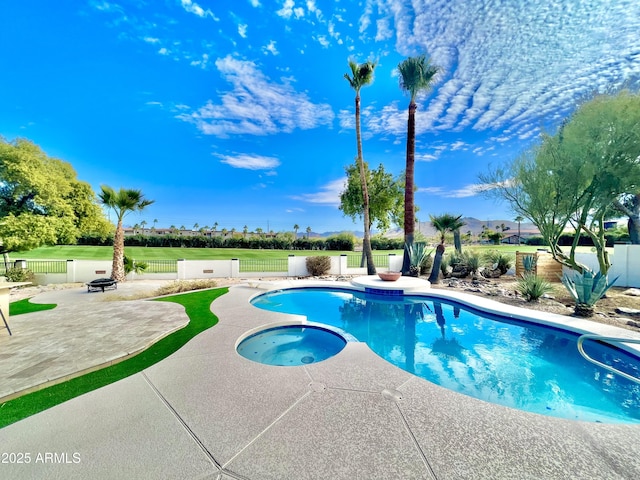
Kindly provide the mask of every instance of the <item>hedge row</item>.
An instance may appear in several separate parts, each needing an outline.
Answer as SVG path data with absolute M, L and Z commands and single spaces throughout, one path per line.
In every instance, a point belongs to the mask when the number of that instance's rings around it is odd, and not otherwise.
M 343 251 L 354 251 L 354 236 L 347 234 L 340 234 L 325 238 L 301 238 L 295 239 L 292 234 L 276 235 L 275 237 L 241 236 L 237 234 L 233 236 L 223 237 L 219 236 L 209 237 L 203 235 L 191 236 L 169 235 L 139 235 L 125 236 L 125 246 L 168 247 L 197 248 L 237 248 L 260 249 L 299 250 L 320 250 Z M 105 238 L 86 236 L 78 239 L 78 245 L 97 245 L 108 246 L 113 245 L 113 237 Z

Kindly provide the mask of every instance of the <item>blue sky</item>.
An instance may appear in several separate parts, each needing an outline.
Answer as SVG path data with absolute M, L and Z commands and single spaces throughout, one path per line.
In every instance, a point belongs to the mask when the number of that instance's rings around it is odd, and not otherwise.
M 205 225 L 239 229 L 292 230 L 294 223 L 318 231 L 361 230 L 361 224 L 344 217 L 337 207 L 344 180 L 344 167 L 355 159 L 354 94 L 345 78 L 348 58 L 377 60 L 374 83 L 362 90 L 364 157 L 374 167 L 381 163 L 395 175 L 404 169 L 408 98 L 399 90 L 396 67 L 405 57 L 426 52 L 443 71 L 431 92 L 418 99 L 416 165 L 418 217 L 447 212 L 489 220 L 514 218 L 506 207 L 476 194 L 479 173 L 494 165 L 513 158 L 545 129 L 551 130 L 586 96 L 640 78 L 640 3 L 636 0 L 351 0 L 79 0 L 75 1 L 23 0 L 0 5 L 0 134 L 9 140 L 26 136 L 50 154 L 71 163 L 80 177 L 98 190 L 100 184 L 139 189 L 156 202 L 143 213 L 127 217 L 128 224 L 158 221 L 157 227 Z

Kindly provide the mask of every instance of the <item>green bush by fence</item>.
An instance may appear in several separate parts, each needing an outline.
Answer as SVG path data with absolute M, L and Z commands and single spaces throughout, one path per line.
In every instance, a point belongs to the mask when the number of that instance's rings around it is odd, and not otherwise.
M 324 238 L 296 238 L 290 233 L 278 234 L 274 236 L 268 236 L 244 235 L 236 233 L 225 236 L 185 235 L 174 234 L 164 235 L 137 235 L 125 236 L 125 246 L 166 247 L 199 248 L 232 248 L 255 249 L 303 250 L 353 251 L 355 240 L 353 234 L 343 233 Z M 79 238 L 77 245 L 108 246 L 113 245 L 113 237 L 104 238 L 89 236 Z

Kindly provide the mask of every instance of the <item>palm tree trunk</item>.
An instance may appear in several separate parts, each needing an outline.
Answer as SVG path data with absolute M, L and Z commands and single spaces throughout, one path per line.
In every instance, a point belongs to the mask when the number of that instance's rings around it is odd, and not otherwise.
M 432 284 L 437 284 L 439 281 L 439 277 L 442 260 L 445 251 L 445 247 L 442 243 L 437 246 L 431 271 L 428 281 Z
M 404 231 L 404 242 L 405 240 L 402 275 L 410 275 L 410 264 L 409 249 L 413 244 L 414 240 L 415 224 L 414 189 L 415 140 L 415 118 L 416 104 L 412 99 L 409 106 L 408 119 L 407 148 L 406 153 L 405 192 Z
M 458 253 L 462 253 L 461 238 L 460 231 L 461 230 L 457 229 L 453 231 L 454 241 L 454 245 L 455 249 Z
M 124 269 L 124 235 L 122 223 L 122 220 L 119 220 L 117 226 L 114 238 L 114 250 L 112 266 L 111 278 L 119 282 L 125 281 L 126 277 Z
M 362 148 L 360 122 L 360 97 L 358 92 L 355 99 L 356 115 L 357 156 L 357 160 L 359 171 L 363 198 L 364 220 L 364 228 L 363 251 L 367 261 L 367 271 L 368 275 L 376 275 L 376 270 L 373 259 L 370 235 L 370 205 L 363 157 L 362 152 Z

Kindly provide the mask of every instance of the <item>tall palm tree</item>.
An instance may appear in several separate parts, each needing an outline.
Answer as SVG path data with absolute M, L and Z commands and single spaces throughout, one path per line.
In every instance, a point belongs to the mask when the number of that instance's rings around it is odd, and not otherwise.
M 309 225 L 307 228 L 306 226 L 307 239 L 309 239 L 310 235 L 311 231 L 312 233 L 312 229 Z
M 519 215 L 514 218 L 514 219 L 518 224 L 518 245 L 520 245 L 521 241 L 520 242 L 521 236 L 521 223 L 524 219 L 524 217 L 520 215 Z
M 298 232 L 299 228 L 300 228 L 298 224 L 294 224 L 293 228 L 294 230 L 295 237 L 297 240 L 298 236 Z
M 449 214 L 443 214 L 438 216 L 430 216 L 431 222 L 433 226 L 440 234 L 440 244 L 437 246 L 431 272 L 428 280 L 432 283 L 438 283 L 438 278 L 443 256 L 445 251 L 445 234 L 448 232 L 454 232 L 466 224 L 461 219 L 463 215 L 456 216 Z
M 243 235 L 245 238 L 248 232 L 248 227 L 246 224 L 243 228 Z
M 121 188 L 117 193 L 113 188 L 102 184 L 99 196 L 101 203 L 114 211 L 117 218 L 116 230 L 114 240 L 114 247 L 111 277 L 112 279 L 120 282 L 125 281 L 124 256 L 124 243 L 123 218 L 129 213 L 133 211 L 140 211 L 155 202 L 152 200 L 146 200 L 140 190 L 126 189 Z
M 370 61 L 359 64 L 351 58 L 348 63 L 351 70 L 352 76 L 345 72 L 344 77 L 349 83 L 351 87 L 356 93 L 355 98 L 356 133 L 357 147 L 357 153 L 356 162 L 358 166 L 363 199 L 364 225 L 363 252 L 367 261 L 367 271 L 369 275 L 376 275 L 376 270 L 373 259 L 370 234 L 370 214 L 369 197 L 366 178 L 366 174 L 362 151 L 361 127 L 360 114 L 360 89 L 373 81 L 373 74 L 376 64 Z
M 430 88 L 440 68 L 430 64 L 430 60 L 424 54 L 416 57 L 410 57 L 401 62 L 398 66 L 401 90 L 410 95 L 410 101 L 408 111 L 408 125 L 406 155 L 404 233 L 405 247 L 402 271 L 403 275 L 409 275 L 410 263 L 409 251 L 414 241 L 415 223 L 414 180 L 415 148 L 415 114 L 417 107 L 416 98 L 419 93 Z

